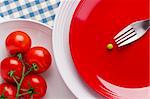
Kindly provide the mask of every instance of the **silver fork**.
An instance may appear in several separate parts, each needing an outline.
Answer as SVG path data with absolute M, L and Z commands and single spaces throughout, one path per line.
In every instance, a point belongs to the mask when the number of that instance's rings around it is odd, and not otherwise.
M 119 47 L 124 46 L 133 42 L 142 37 L 150 27 L 150 19 L 146 20 L 143 20 L 134 22 L 129 25 L 119 32 L 114 38 L 115 41 L 118 46 Z

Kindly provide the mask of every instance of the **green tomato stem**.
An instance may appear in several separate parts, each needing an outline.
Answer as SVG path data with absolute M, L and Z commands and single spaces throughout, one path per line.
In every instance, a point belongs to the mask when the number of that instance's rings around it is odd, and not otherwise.
M 7 74 L 11 77 L 13 76 L 15 71 L 11 71 Z
M 35 71 L 39 70 L 38 69 L 38 66 L 36 64 L 32 64 L 32 67 L 25 73 L 25 77 L 27 75 L 34 70 Z M 28 66 L 29 66 L 29 65 L 28 64 Z
M 34 70 L 34 71 L 38 71 L 38 69 L 39 69 L 37 64 L 33 63 L 32 66 Z
M 14 75 L 12 77 L 16 84 L 18 85 L 19 84 Z
M 21 89 L 21 86 L 23 81 L 26 75 L 27 76 L 31 71 L 32 73 L 32 71 L 37 69 L 37 65 L 36 64 L 32 66 L 29 70 L 29 72 L 28 70 L 25 74 L 25 68 L 27 64 L 25 64 L 25 61 L 24 63 L 22 55 L 23 54 L 19 53 L 17 55 L 18 58 L 21 62 L 23 67 L 22 74 L 20 81 L 19 83 L 14 75 L 14 72 L 16 71 L 11 71 L 9 72 L 10 78 L 11 76 L 17 85 L 17 88 L 16 99 L 19 99 L 19 97 L 27 94 L 32 94 L 32 91 L 24 89 Z M 20 94 L 20 90 L 27 91 L 24 93 Z M 0 99 L 1 99 L 5 98 L 3 94 L 1 97 L 0 95 Z
M 24 93 L 18 95 L 19 97 L 25 95 L 30 94 L 28 93 L 33 93 L 30 91 L 28 91 Z
M 31 72 L 33 71 L 34 67 L 32 67 L 28 70 L 30 71 L 28 71 L 23 75 L 26 76 Z
M 32 92 L 25 89 L 23 89 L 23 90 L 28 92 L 21 94 L 20 95 L 20 90 L 22 90 L 21 88 L 22 83 L 25 77 L 26 76 L 31 72 L 34 70 L 34 66 L 33 66 L 29 69 L 30 70 L 25 73 L 25 68 L 27 64 L 25 64 L 24 60 L 23 62 L 22 54 L 20 53 L 18 54 L 17 55 L 18 59 L 20 60 L 23 66 L 22 75 L 22 76 L 19 83 L 18 83 L 16 79 L 15 80 L 15 81 L 17 85 L 17 90 L 16 99 L 17 99 L 21 96 L 28 94 L 29 94 Z M 11 76 L 14 78 L 16 77 Z
M 24 62 L 22 58 L 22 54 L 20 53 L 18 54 L 17 55 L 19 60 L 22 62 L 23 68 L 22 72 L 22 76 L 20 80 L 19 84 L 17 84 L 17 90 L 16 99 L 18 99 L 20 95 L 19 95 L 22 82 L 23 82 L 25 75 L 24 76 L 25 72 L 25 66 Z
M 17 81 L 15 76 L 14 75 L 15 71 L 10 71 L 8 74 L 9 76 L 13 78 L 13 79 L 17 85 L 19 84 L 18 81 Z
M 22 91 L 27 92 L 29 90 L 25 89 L 19 89 Z

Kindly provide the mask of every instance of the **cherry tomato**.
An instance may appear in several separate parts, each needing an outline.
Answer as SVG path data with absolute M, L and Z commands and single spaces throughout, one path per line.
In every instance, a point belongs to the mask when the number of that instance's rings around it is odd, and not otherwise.
M 1 63 L 1 68 L 0 66 L 1 70 L 1 75 L 3 79 L 9 82 L 15 82 L 13 78 L 14 76 L 16 80 L 19 80 L 21 78 L 22 74 L 23 67 L 21 61 L 19 61 L 17 57 L 7 57 L 9 58 L 5 58 Z
M 30 49 L 25 55 L 25 60 L 28 64 L 32 66 L 36 66 L 36 70 L 35 68 L 33 72 L 36 73 L 41 73 L 45 71 L 50 67 L 52 59 L 51 60 L 51 56 L 48 50 L 42 47 L 34 47 Z
M 46 94 L 47 86 L 46 82 L 42 76 L 33 74 L 31 75 L 29 75 L 25 77 L 22 83 L 21 88 L 22 89 L 27 90 L 28 94 L 23 96 L 25 97 L 23 98 L 27 99 L 31 99 L 32 96 L 32 99 L 41 99 L 41 97 L 42 97 Z M 21 93 L 27 93 L 25 92 L 21 91 L 23 92 Z
M 24 32 L 20 31 L 16 31 L 14 32 L 13 32 L 7 37 L 6 42 L 6 47 L 8 50 L 10 54 L 24 53 L 31 48 L 31 40 L 29 36 Z
M 8 83 L 4 83 L 0 84 L 0 99 L 16 99 L 16 95 L 17 91 L 16 87 Z

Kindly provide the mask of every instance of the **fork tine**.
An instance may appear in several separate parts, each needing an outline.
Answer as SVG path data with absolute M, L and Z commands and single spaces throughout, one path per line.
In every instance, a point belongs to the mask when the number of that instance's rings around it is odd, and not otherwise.
M 117 42 L 115 43 L 119 44 L 122 43 L 132 37 L 136 35 L 136 33 L 134 32 L 130 34 L 124 38 Z
M 125 32 L 122 36 L 118 37 L 115 41 L 117 42 L 129 35 L 134 32 L 136 31 L 132 28 L 131 29 Z
M 127 31 L 133 28 L 131 27 L 133 26 L 128 25 L 130 26 L 128 26 L 118 33 L 114 38 L 115 39 L 119 38 L 121 36 Z
M 138 37 L 134 36 L 130 38 L 124 42 L 119 44 L 118 47 L 124 46 L 125 45 L 131 43 L 137 39 L 137 38 Z

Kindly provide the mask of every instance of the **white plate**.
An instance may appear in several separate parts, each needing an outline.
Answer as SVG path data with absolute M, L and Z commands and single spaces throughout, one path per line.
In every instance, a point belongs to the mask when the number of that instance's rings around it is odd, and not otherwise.
M 102 97 L 89 88 L 80 78 L 80 77 L 77 72 L 71 57 L 69 45 L 69 30 L 72 17 L 75 10 L 80 1 L 81 0 L 69 0 L 71 1 L 66 1 L 61 4 L 55 20 L 53 32 L 53 47 L 54 55 L 57 66 L 58 69 L 64 81 L 68 87 L 72 92 L 78 99 L 98 99 L 96 98 L 100 99 L 100 98 L 102 99 Z
M 99 98 L 97 99 L 103 98 L 100 96 L 88 87 L 82 80 L 78 74 L 74 65 L 71 55 L 69 45 L 69 30 L 72 17 L 74 12 L 76 8 L 79 3 L 80 0 L 69 0 L 71 1 L 67 1 L 61 4 L 60 9 L 56 17 L 56 21 L 54 25 L 53 36 L 53 44 L 54 56 L 56 61 L 57 67 L 64 81 L 69 88 L 72 92 L 77 98 L 83 98 L 88 99 L 86 98 L 92 99 Z M 139 93 L 137 97 L 133 99 L 139 99 L 137 98 L 142 97 L 142 99 L 148 99 L 146 98 L 150 96 L 149 92 L 150 92 L 149 88 L 150 88 L 150 87 L 147 88 L 142 88 L 137 91 Z M 135 90 L 127 90 L 124 96 L 128 96 L 133 95 L 134 97 L 134 94 Z M 118 94 L 119 93 L 125 90 L 123 89 L 119 90 L 116 88 L 115 87 L 111 87 L 112 89 L 110 90 L 115 90 L 117 89 Z M 141 91 L 143 93 L 145 93 L 145 96 L 141 95 Z M 127 99 L 126 97 L 125 99 Z
M 20 19 L 3 20 L 1 18 L 0 23 L 0 50 L 1 48 L 0 55 L 0 62 L 6 57 L 8 56 L 7 49 L 6 51 L 5 44 L 5 40 L 8 35 L 12 32 L 18 30 L 24 31 L 25 32 L 31 37 L 32 41 L 32 46 L 42 46 L 46 48 L 52 53 L 52 30 L 46 25 L 32 20 Z M 48 85 L 52 82 L 51 80 L 50 73 L 51 69 L 50 69 L 42 75 L 45 77 L 46 77 L 46 81 Z M 48 86 L 47 94 L 46 93 L 45 99 L 48 99 L 49 98 L 49 94 L 48 93 L 53 91 L 50 90 L 52 90 L 51 87 Z M 3 82 L 0 76 L 0 83 Z M 52 65 L 56 64 L 55 63 L 53 60 Z

